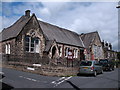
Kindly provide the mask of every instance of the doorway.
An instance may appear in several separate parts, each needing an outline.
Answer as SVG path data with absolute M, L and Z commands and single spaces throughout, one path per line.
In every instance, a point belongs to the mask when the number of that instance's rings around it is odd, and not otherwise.
M 55 56 L 56 52 L 56 48 L 55 45 L 52 49 L 52 60 Z

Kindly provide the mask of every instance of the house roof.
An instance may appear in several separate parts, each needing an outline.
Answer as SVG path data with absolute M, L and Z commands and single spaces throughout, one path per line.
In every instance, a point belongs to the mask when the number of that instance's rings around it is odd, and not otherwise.
M 80 38 L 78 34 L 69 30 L 63 28 L 57 27 L 59 26 L 52 25 L 48 23 L 41 21 L 39 21 L 40 26 L 43 32 L 46 36 L 48 40 L 54 40 L 59 43 L 62 43 L 76 46 L 83 47 L 84 47 L 84 46 L 81 39 Z
M 3 29 L 3 30 L 0 34 L 2 36 L 2 40 L 0 40 L 1 41 L 2 41 L 12 38 L 17 37 L 17 36 L 21 31 L 22 29 L 29 20 L 31 18 L 29 18 L 25 16 L 21 16 L 20 19 L 17 20 L 14 24 L 7 28 Z
M 61 28 L 57 26 L 53 25 L 47 23 L 42 21 L 38 21 L 41 28 L 43 32 L 43 33 L 47 39 L 47 41 L 51 41 L 48 43 L 47 44 L 49 48 L 50 45 L 52 40 L 54 40 L 59 43 L 62 43 L 76 46 L 83 47 L 84 47 L 84 44 L 83 44 L 81 39 L 77 33 L 70 31 L 66 29 Z M 7 40 L 11 38 L 17 37 L 17 36 L 21 31 L 28 21 L 30 20 L 32 16 L 29 18 L 25 16 L 23 16 L 18 20 L 14 23 L 14 24 L 7 28 L 3 30 L 0 34 L 2 34 L 2 41 Z
M 99 35 L 97 31 L 93 32 L 87 33 L 84 34 L 84 33 L 80 35 L 81 38 L 85 46 L 85 48 L 89 49 L 89 45 L 90 47 L 94 42 L 94 41 L 97 36 L 98 35 Z

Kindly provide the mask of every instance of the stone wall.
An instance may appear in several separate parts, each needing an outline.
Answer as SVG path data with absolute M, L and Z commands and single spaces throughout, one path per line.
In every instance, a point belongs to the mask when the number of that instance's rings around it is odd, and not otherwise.
M 33 64 L 24 63 L 20 62 L 8 62 L 8 65 L 7 66 L 12 68 L 24 71 L 29 72 L 35 73 L 43 75 L 54 76 L 64 76 L 77 75 L 79 71 L 79 67 L 63 67 L 55 66 L 45 65 L 37 66 L 33 66 Z M 30 70 L 26 69 L 29 68 L 27 67 L 34 68 L 34 70 Z

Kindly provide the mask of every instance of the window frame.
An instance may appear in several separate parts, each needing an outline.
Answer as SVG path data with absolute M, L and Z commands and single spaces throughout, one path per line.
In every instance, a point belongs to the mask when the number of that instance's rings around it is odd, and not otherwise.
M 32 37 L 28 35 L 25 36 L 25 39 L 24 44 L 25 42 L 24 46 L 25 44 L 24 48 L 25 46 L 25 51 L 31 53 L 40 53 L 40 39 L 37 37 Z M 39 48 L 38 47 L 39 51 L 36 50 L 37 45 L 36 47 L 37 44 Z M 28 38 L 28 43 L 26 39 L 26 38 Z M 37 41 L 38 39 L 37 43 L 38 42 L 36 45 L 36 39 Z M 28 46 L 25 45 L 29 44 L 28 45 Z M 33 38 L 33 42 L 32 40 Z M 28 47 L 28 51 L 27 49 Z M 33 46 L 32 47 L 32 45 L 33 45 Z
M 11 54 L 11 47 L 10 43 L 7 43 L 5 46 L 5 54 Z

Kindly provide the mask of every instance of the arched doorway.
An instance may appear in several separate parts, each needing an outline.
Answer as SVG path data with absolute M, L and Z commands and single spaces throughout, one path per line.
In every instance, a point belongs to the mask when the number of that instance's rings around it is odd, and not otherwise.
M 55 45 L 52 49 L 52 60 L 55 56 L 56 52 L 56 48 Z

